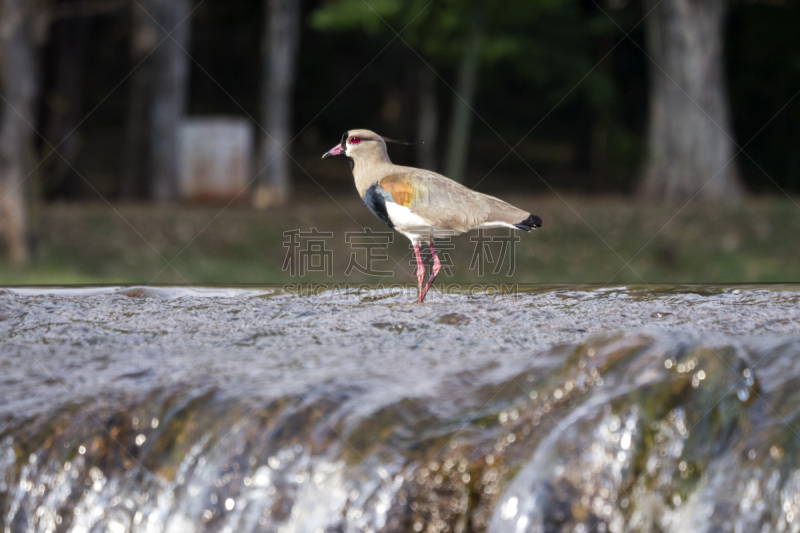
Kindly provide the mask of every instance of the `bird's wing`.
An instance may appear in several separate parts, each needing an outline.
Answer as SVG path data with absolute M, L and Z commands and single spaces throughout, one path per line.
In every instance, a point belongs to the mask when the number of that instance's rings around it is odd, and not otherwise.
M 398 171 L 382 178 L 379 183 L 387 199 L 408 208 L 411 212 L 428 221 L 435 227 L 461 233 L 492 223 L 515 225 L 526 219 L 529 214 L 499 199 L 479 193 L 436 173 L 405 167 L 398 167 Z

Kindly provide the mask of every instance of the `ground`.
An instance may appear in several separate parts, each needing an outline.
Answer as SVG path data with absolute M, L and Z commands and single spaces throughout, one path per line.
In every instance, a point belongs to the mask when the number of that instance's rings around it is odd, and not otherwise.
M 274 283 L 296 282 L 414 283 L 411 251 L 405 238 L 396 234 L 386 252 L 394 259 L 373 262 L 368 272 L 390 272 L 394 275 L 371 275 L 359 271 L 353 260 L 366 267 L 366 249 L 357 247 L 359 235 L 346 242 L 346 232 L 360 232 L 364 226 L 389 235 L 393 233 L 372 215 L 356 196 L 304 200 L 279 209 L 260 211 L 241 206 L 159 206 L 124 204 L 46 204 L 36 217 L 37 246 L 29 269 L 15 270 L 6 262 L 0 263 L 0 284 L 133 283 L 137 284 Z M 777 282 L 798 281 L 800 253 L 796 244 L 800 228 L 800 211 L 792 200 L 781 198 L 755 198 L 740 206 L 712 207 L 692 202 L 682 210 L 680 205 L 641 205 L 631 198 L 557 197 L 526 196 L 506 199 L 543 217 L 544 227 L 529 234 L 521 233 L 513 251 L 504 231 L 487 232 L 483 255 L 474 234 L 456 237 L 450 250 L 445 242 L 438 247 L 450 256 L 451 275 L 441 273 L 438 283 L 606 283 Z M 308 248 L 306 236 L 296 235 L 299 246 L 294 252 L 284 245 L 292 241 L 291 230 L 308 231 L 333 232 L 316 259 L 330 259 L 330 272 L 301 272 L 303 259 L 297 250 Z M 370 238 L 384 243 L 387 237 L 381 234 Z M 373 247 L 374 257 L 385 252 Z
M 0 512 L 7 531 L 251 532 L 300 531 L 466 533 L 551 531 L 576 532 L 791 531 L 800 510 L 800 308 L 800 285 L 615 287 L 538 287 L 508 295 L 433 294 L 425 305 L 415 304 L 415 290 L 347 289 L 299 297 L 272 288 L 6 289 L 0 292 Z

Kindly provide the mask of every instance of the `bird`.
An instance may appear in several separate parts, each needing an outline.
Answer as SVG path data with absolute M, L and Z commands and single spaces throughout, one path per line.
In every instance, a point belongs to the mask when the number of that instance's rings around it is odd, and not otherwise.
M 410 144 L 384 137 L 366 129 L 354 129 L 343 133 L 340 143 L 323 155 L 322 159 L 342 155 L 348 160 L 357 190 L 365 204 L 376 217 L 412 241 L 417 265 L 418 303 L 422 303 L 442 266 L 435 247 L 434 238 L 455 235 L 481 228 L 509 228 L 526 231 L 541 228 L 542 220 L 539 216 L 515 207 L 500 199 L 475 191 L 440 174 L 424 169 L 395 165 L 390 161 L 386 143 Z M 421 243 L 427 243 L 433 260 L 430 276 L 425 284 L 425 269 L 421 254 Z

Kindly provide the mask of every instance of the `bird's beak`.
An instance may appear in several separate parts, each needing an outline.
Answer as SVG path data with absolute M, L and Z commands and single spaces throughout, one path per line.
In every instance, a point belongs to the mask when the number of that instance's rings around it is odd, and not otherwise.
M 322 159 L 324 159 L 331 156 L 336 156 L 341 154 L 345 152 L 346 148 L 341 144 L 334 146 L 331 150 L 330 150 L 324 154 L 323 153 Z

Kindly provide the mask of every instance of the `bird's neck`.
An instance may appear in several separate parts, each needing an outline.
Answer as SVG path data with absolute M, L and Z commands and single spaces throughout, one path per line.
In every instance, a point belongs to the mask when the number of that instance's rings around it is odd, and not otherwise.
M 387 156 L 386 157 L 362 159 L 358 159 L 354 161 L 353 172 L 355 183 L 360 196 L 364 196 L 369 188 L 386 176 L 392 173 L 391 170 L 394 166 Z

